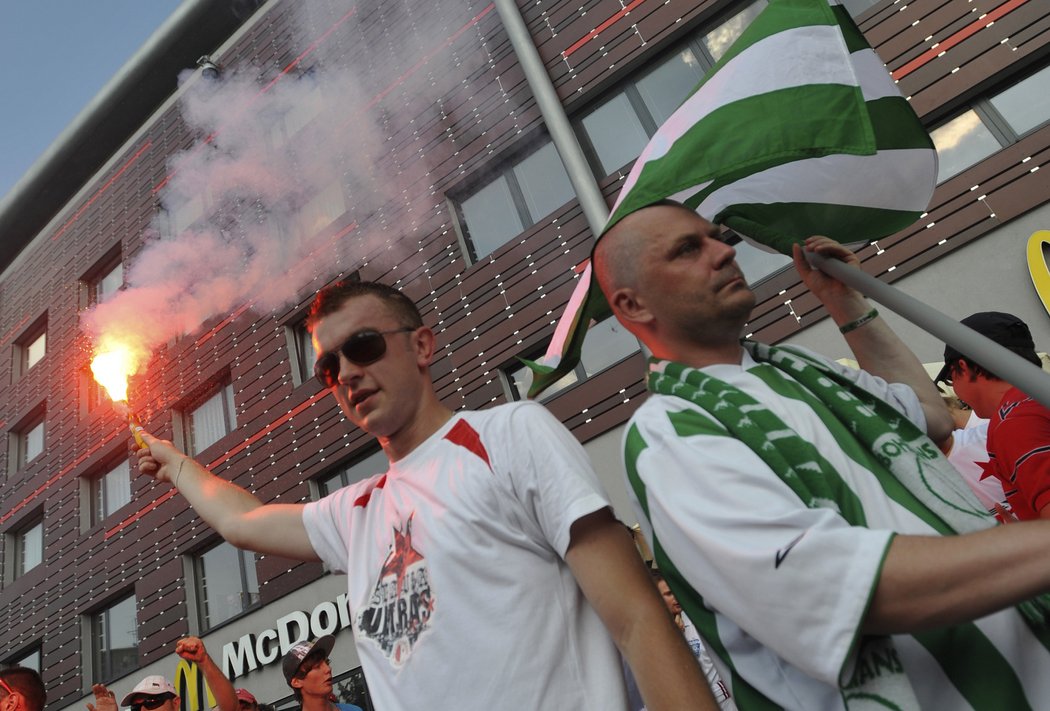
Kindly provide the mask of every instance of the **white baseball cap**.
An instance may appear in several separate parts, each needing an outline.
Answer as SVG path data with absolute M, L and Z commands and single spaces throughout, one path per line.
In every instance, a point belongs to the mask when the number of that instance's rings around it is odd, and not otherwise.
M 133 690 L 124 696 L 120 704 L 123 707 L 130 706 L 133 698 L 137 696 L 157 696 L 165 694 L 169 694 L 174 697 L 178 696 L 175 688 L 171 682 L 161 675 L 152 675 L 144 678 L 135 686 Z

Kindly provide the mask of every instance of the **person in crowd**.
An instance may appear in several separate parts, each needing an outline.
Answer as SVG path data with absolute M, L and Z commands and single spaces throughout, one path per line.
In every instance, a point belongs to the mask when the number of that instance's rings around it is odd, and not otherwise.
M 243 489 L 214 475 L 165 441 L 144 434 L 148 447 L 138 450 L 140 471 L 175 486 L 203 519 L 236 547 L 303 560 L 322 560 L 332 570 L 346 572 L 355 640 L 373 698 L 378 708 L 414 708 L 432 705 L 439 690 L 443 707 L 462 709 L 525 708 L 626 708 L 626 695 L 616 645 L 628 660 L 650 709 L 713 708 L 713 700 L 683 639 L 665 612 L 630 539 L 615 517 L 580 444 L 543 406 L 528 402 L 507 404 L 477 412 L 453 411 L 439 401 L 428 371 L 436 340 L 412 301 L 393 288 L 375 283 L 340 283 L 321 290 L 307 319 L 316 350 L 315 375 L 332 393 L 348 420 L 376 437 L 390 463 L 389 471 L 343 488 L 315 503 L 263 503 Z
M 361 707 L 351 704 L 334 703 L 334 687 L 329 657 L 334 647 L 335 639 L 330 635 L 325 635 L 312 642 L 308 641 L 299 642 L 292 646 L 282 659 L 282 669 L 286 680 L 300 706 L 301 711 L 362 711 Z
M 240 697 L 229 680 L 208 653 L 202 640 L 194 635 L 178 639 L 174 652 L 184 660 L 197 664 L 216 702 L 215 708 L 221 711 L 236 711 L 242 707 L 239 701 Z M 121 707 L 131 707 L 133 711 L 148 710 L 176 711 L 181 708 L 181 701 L 173 684 L 161 675 L 150 675 L 141 680 L 129 694 L 125 695 L 120 704 Z M 95 683 L 92 688 L 95 704 L 87 703 L 88 711 L 117 711 L 115 695 L 105 684 Z
M 24 667 L 13 667 L 0 670 L 0 711 L 43 711 L 46 699 L 46 691 L 40 675 L 37 671 Z
M 938 443 L 939 449 L 960 474 L 982 505 L 993 515 L 1010 517 L 1002 485 L 996 477 L 987 474 L 985 465 L 988 461 L 987 446 L 988 420 L 978 416 L 956 396 L 948 393 L 941 394 L 952 417 L 954 429 L 947 439 Z
M 986 471 L 1001 484 L 1013 515 L 1020 520 L 1050 518 L 1050 410 L 995 374 L 993 370 L 965 356 L 950 345 L 946 345 L 944 353 L 945 364 L 938 378 L 951 385 L 959 398 L 970 406 L 979 417 L 988 418 Z M 1029 326 L 1015 315 L 1001 312 L 978 312 L 967 317 L 960 322 L 1041 368 Z
M 652 350 L 647 383 L 651 395 L 632 416 L 624 435 L 626 472 L 642 526 L 669 585 L 726 673 L 737 707 L 798 709 L 917 708 L 958 709 L 1042 708 L 1050 704 L 1050 651 L 1047 646 L 1047 592 L 1050 588 L 1050 524 L 1043 522 L 997 526 L 935 446 L 951 432 L 953 422 L 926 370 L 859 292 L 811 267 L 805 255 L 812 252 L 859 268 L 857 256 L 831 239 L 813 236 L 794 248 L 794 267 L 842 332 L 862 369 L 849 369 L 806 349 L 740 340 L 756 298 L 718 228 L 683 205 L 664 200 L 624 217 L 596 243 L 594 271 L 618 320 Z
M 707 680 L 715 699 L 723 711 L 736 711 L 737 707 L 732 699 L 732 695 L 727 685 L 723 682 L 696 629 L 684 611 L 661 572 L 656 568 L 651 568 L 651 575 L 668 611 L 681 631 L 698 662 Z
M 173 684 L 163 675 L 149 675 L 140 680 L 133 689 L 120 700 L 119 708 L 127 707 L 134 711 L 181 711 L 181 700 Z M 87 711 L 117 711 L 118 707 L 114 692 L 100 682 L 92 686 L 94 703 L 87 703 Z

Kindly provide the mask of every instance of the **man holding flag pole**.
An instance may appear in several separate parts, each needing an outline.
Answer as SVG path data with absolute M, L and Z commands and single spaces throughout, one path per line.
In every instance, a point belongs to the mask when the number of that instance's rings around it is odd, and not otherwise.
M 936 181 L 936 154 L 922 126 L 844 9 L 834 0 L 773 0 L 652 140 L 633 167 L 593 254 L 593 281 L 585 276 L 573 309 L 537 371 L 534 394 L 574 365 L 587 323 L 612 313 L 651 350 L 648 399 L 630 420 L 624 438 L 626 474 L 644 532 L 674 593 L 699 629 L 740 709 L 968 709 L 1043 708 L 1050 700 L 1050 556 L 1046 521 L 997 527 L 933 444 L 951 429 L 951 420 L 925 370 L 864 297 L 866 293 L 975 358 L 1001 365 L 1011 360 L 996 347 L 860 271 L 857 257 L 841 244 L 878 239 L 907 227 L 926 209 Z M 809 351 L 739 340 L 755 299 L 718 228 L 719 224 L 793 258 L 801 278 L 840 328 L 863 370 L 849 370 Z M 1011 369 L 1007 378 L 1034 396 L 1050 398 L 1046 382 Z

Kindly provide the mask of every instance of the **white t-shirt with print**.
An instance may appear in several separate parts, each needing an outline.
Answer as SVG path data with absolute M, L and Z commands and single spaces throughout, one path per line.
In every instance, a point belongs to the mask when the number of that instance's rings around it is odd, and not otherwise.
M 348 597 L 356 643 L 371 694 L 379 709 L 447 708 L 452 709 L 625 709 L 626 699 L 618 654 L 599 616 L 585 599 L 563 557 L 570 543 L 570 526 L 581 517 L 610 505 L 579 442 L 543 407 L 533 403 L 513 403 L 483 411 L 458 413 L 442 428 L 385 473 L 341 489 L 305 507 L 303 519 L 314 550 L 331 569 L 348 573 Z

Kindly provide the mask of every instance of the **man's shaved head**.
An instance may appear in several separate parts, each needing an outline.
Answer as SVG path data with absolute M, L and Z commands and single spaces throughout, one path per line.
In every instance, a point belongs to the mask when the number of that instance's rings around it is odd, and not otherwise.
M 681 204 L 668 201 L 650 205 L 623 218 L 599 239 L 594 252 L 594 275 L 613 313 L 623 326 L 646 344 L 655 356 L 692 364 L 736 356 L 740 334 L 756 300 L 735 260 L 736 251 L 723 241 L 718 227 Z
M 598 240 L 594 253 L 593 264 L 594 274 L 599 286 L 607 298 L 617 289 L 627 287 L 637 287 L 638 262 L 643 247 L 651 229 L 659 219 L 661 210 L 656 208 L 669 208 L 682 210 L 695 215 L 694 211 L 682 204 L 671 200 L 662 200 L 634 212 L 621 219 Z

